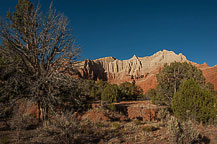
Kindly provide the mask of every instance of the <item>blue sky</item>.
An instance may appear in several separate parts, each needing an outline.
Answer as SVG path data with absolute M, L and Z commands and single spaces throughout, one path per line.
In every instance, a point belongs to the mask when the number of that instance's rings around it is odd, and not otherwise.
M 82 50 L 81 59 L 94 59 L 108 56 L 112 56 L 122 60 L 131 58 L 135 54 L 140 57 L 149 56 L 160 50 L 166 49 L 171 50 L 177 53 L 183 53 L 187 58 L 189 60 L 199 63 L 207 62 L 210 66 L 217 65 L 217 0 L 53 0 L 55 8 L 70 18 L 70 27 L 72 27 L 73 31 Z M 5 16 L 6 12 L 9 8 L 13 9 L 17 2 L 16 0 L 0 0 L 0 16 Z M 51 0 L 40 0 L 43 12 L 47 9 Z

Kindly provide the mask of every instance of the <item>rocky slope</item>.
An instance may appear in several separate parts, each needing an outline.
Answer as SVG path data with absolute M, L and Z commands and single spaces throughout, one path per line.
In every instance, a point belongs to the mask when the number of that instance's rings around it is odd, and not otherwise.
M 158 73 L 165 63 L 180 62 L 189 62 L 184 55 L 180 54 L 176 54 L 172 51 L 163 50 L 158 52 L 151 56 L 145 57 L 137 57 L 135 54 L 130 60 L 119 60 L 112 57 L 107 57 L 94 60 L 85 60 L 77 64 L 77 71 L 76 75 L 82 78 L 97 80 L 101 79 L 113 83 L 119 84 L 122 82 L 135 80 L 137 85 L 139 85 L 146 93 L 149 88 L 155 88 L 157 84 L 156 75 Z M 210 82 L 214 84 L 215 89 L 217 89 L 217 66 L 209 67 L 206 63 L 202 64 L 198 64 L 191 62 L 194 65 L 201 69 L 203 73 L 206 78 L 207 82 Z

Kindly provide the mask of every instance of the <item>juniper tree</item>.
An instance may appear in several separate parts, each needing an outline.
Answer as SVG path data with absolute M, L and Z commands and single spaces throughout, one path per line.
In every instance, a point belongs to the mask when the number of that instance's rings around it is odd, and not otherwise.
M 214 119 L 216 116 L 217 112 L 215 107 L 216 103 L 216 100 L 212 92 L 205 88 L 201 88 L 199 84 L 192 78 L 188 80 L 187 80 L 180 85 L 180 87 L 177 92 L 174 96 L 172 102 L 172 109 L 176 117 L 180 119 L 181 120 L 185 120 L 191 118 L 204 123 L 208 122 L 210 119 Z
M 157 76 L 158 85 L 157 86 L 157 93 L 155 97 L 155 99 L 157 99 L 159 103 L 163 104 L 170 105 L 174 94 L 176 93 L 180 85 L 183 81 L 188 79 L 193 78 L 202 86 L 206 85 L 205 84 L 205 79 L 203 75 L 201 70 L 197 69 L 196 67 L 191 64 L 186 62 L 182 63 L 178 62 L 174 62 L 170 64 L 171 65 L 165 64 L 164 67 Z

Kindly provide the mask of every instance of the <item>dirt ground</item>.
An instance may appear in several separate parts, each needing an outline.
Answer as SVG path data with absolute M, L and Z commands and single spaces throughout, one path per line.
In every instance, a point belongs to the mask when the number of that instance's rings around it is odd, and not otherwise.
M 86 142 L 81 142 L 87 144 L 95 143 L 104 144 L 173 144 L 170 134 L 167 129 L 167 119 L 155 120 L 154 121 L 150 120 L 149 121 L 142 119 L 131 119 L 125 114 L 118 111 L 113 111 L 102 109 L 98 104 L 93 106 L 95 107 L 84 114 L 77 114 L 77 118 L 79 122 L 79 124 L 83 127 L 82 131 L 86 138 Z M 10 129 L 3 120 L 0 120 L 0 144 L 39 144 L 32 141 L 32 140 L 39 135 L 38 128 L 41 126 L 20 131 L 15 129 Z M 199 124 L 194 126 L 200 133 L 203 144 L 217 144 L 217 125 L 205 125 Z M 145 105 L 152 109 L 156 107 L 156 105 L 152 105 L 150 101 L 133 101 L 129 102 L 121 102 L 114 105 L 125 105 L 129 108 L 129 105 L 144 108 L 144 104 Z M 11 123 L 8 120 L 7 123 Z
M 167 130 L 165 123 L 161 122 L 146 122 L 138 120 L 131 120 L 129 121 L 105 121 L 99 122 L 94 124 L 95 130 L 96 131 L 102 134 L 102 137 L 98 139 L 95 143 L 104 144 L 160 144 L 171 144 L 173 143 L 170 138 L 170 136 Z M 21 144 L 25 143 L 27 144 L 32 143 L 31 140 L 34 136 L 37 136 L 37 129 L 25 130 L 20 132 L 16 130 L 12 130 L 7 128 L 4 122 L 0 121 L 0 144 L 17 144 L 15 143 Z M 197 127 L 200 133 L 203 137 L 203 143 L 206 144 L 216 144 L 217 142 L 217 127 L 212 125 L 213 126 L 206 126 L 198 125 Z M 151 130 L 150 130 L 146 128 L 150 126 L 155 128 Z M 82 121 L 83 124 L 86 121 Z M 19 138 L 21 139 L 19 142 Z M 89 142 L 92 143 L 94 142 Z

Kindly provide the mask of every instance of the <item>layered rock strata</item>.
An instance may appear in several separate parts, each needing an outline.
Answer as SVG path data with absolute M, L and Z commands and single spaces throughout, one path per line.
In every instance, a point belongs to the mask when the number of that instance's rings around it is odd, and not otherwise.
M 76 75 L 82 78 L 89 79 L 97 80 L 101 79 L 113 83 L 119 84 L 126 81 L 135 81 L 137 85 L 138 85 L 143 89 L 144 93 L 151 88 L 155 88 L 157 84 L 156 75 L 160 70 L 164 64 L 168 63 L 169 64 L 173 62 L 189 62 L 184 55 L 180 54 L 176 54 L 172 51 L 163 50 L 158 52 L 151 56 L 145 57 L 138 57 L 135 55 L 128 60 L 119 60 L 113 57 L 107 57 L 94 60 L 85 60 L 77 63 L 77 70 Z M 210 82 L 214 84 L 215 89 L 217 89 L 217 66 L 213 67 L 209 67 L 206 63 L 200 65 L 192 62 L 191 63 L 201 69 L 203 73 L 206 78 L 207 82 Z

